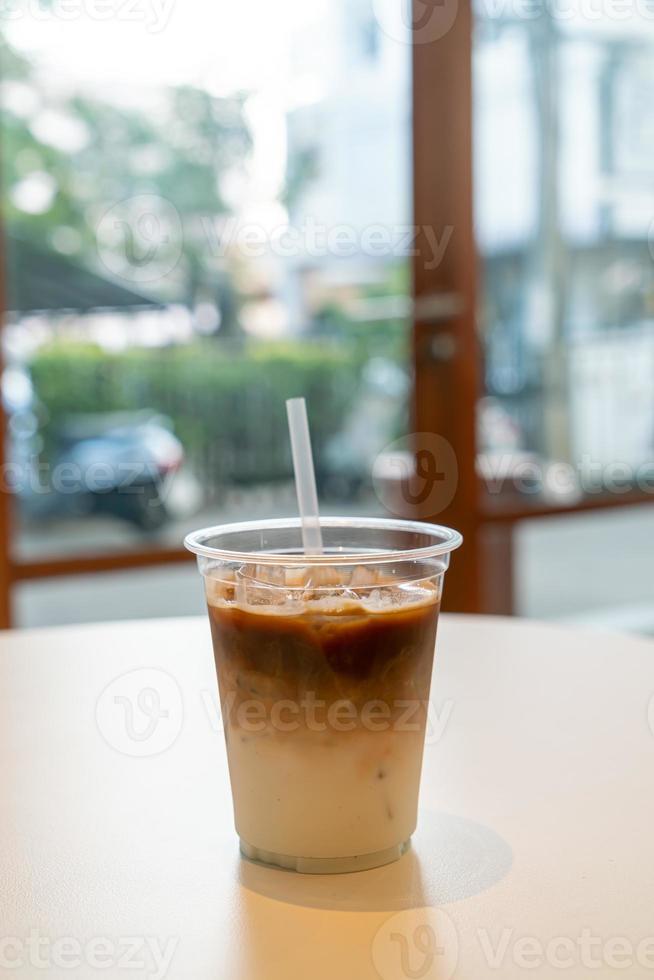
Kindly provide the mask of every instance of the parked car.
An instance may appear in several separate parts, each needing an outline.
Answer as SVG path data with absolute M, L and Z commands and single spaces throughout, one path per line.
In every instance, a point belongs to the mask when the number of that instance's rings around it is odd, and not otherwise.
M 44 520 L 52 517 L 96 513 L 110 514 L 131 522 L 143 530 L 156 530 L 168 520 L 166 490 L 170 476 L 178 470 L 184 459 L 183 448 L 166 417 L 148 409 L 136 412 L 96 413 L 70 416 L 59 428 L 44 460 L 41 428 L 45 413 L 35 397 L 29 375 L 20 368 L 11 367 L 3 375 L 2 394 L 9 431 L 7 481 L 18 499 L 20 511 L 31 520 Z
M 167 479 L 180 468 L 184 455 L 182 445 L 171 430 L 170 422 L 163 416 L 151 411 L 146 410 L 136 413 L 118 413 L 75 416 L 61 428 L 58 453 L 53 468 L 54 491 L 60 496 L 66 492 L 65 481 L 56 482 L 56 470 L 71 472 L 71 483 L 79 478 L 79 494 L 85 496 L 90 511 L 112 515 L 130 521 L 143 530 L 156 530 L 168 521 L 165 490 Z

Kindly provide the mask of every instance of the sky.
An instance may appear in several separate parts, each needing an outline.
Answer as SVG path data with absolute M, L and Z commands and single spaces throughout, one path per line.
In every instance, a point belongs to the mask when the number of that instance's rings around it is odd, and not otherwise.
M 114 90 L 191 82 L 221 95 L 240 89 L 253 89 L 272 82 L 278 85 L 287 81 L 289 62 L 289 43 L 295 31 L 311 21 L 319 24 L 326 0 L 275 0 L 274 4 L 266 0 L 163 0 L 53 0 L 52 12 L 39 10 L 39 0 L 14 0 L 14 14 L 4 20 L 11 43 L 57 69 L 72 81 L 79 80 L 93 89 L 112 85 Z

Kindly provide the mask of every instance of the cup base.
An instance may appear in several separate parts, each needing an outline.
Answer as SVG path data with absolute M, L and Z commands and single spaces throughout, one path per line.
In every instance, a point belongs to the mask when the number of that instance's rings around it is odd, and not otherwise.
M 293 871 L 304 874 L 340 874 L 368 870 L 388 864 L 397 860 L 406 852 L 410 845 L 410 838 L 401 843 L 380 851 L 361 855 L 331 858 L 300 857 L 272 852 L 257 848 L 240 838 L 240 849 L 243 856 L 251 861 L 268 866 Z

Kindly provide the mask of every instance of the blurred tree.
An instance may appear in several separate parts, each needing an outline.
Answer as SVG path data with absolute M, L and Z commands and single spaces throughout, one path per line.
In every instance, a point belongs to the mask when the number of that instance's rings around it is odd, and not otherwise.
M 109 269 L 120 276 L 120 262 L 125 261 L 125 278 L 139 282 L 131 273 L 124 239 L 103 241 L 100 255 L 98 249 L 98 227 L 109 210 L 143 194 L 160 203 L 163 215 L 177 214 L 180 220 L 166 227 L 167 234 L 158 243 L 157 259 L 168 272 L 143 283 L 142 289 L 163 300 L 184 302 L 192 309 L 199 300 L 212 302 L 221 315 L 221 335 L 236 332 L 238 305 L 224 267 L 224 259 L 215 254 L 206 225 L 230 211 L 223 194 L 224 180 L 244 166 L 252 143 L 243 112 L 245 97 L 219 98 L 189 86 L 165 90 L 158 105 L 152 110 L 125 108 L 85 95 L 62 96 L 50 91 L 39 74 L 38 66 L 16 51 L 0 35 L 0 57 L 2 61 L 2 208 L 8 233 L 70 257 L 78 263 L 107 272 L 106 249 L 115 251 L 115 260 L 110 256 Z M 168 253 L 180 261 L 167 262 Z

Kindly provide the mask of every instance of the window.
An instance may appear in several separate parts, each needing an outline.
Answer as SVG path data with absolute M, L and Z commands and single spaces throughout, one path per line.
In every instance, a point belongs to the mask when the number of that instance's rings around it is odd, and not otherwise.
M 367 4 L 353 20 L 346 3 L 257 2 L 246 9 L 187 0 L 160 13 L 140 8 L 140 19 L 95 20 L 92 5 L 63 21 L 56 5 L 35 24 L 27 14 L 6 22 L 3 31 L 2 136 L 7 244 L 3 395 L 9 430 L 8 450 L 19 523 L 11 546 L 18 561 L 179 547 L 184 531 L 200 524 L 295 511 L 284 398 L 304 394 L 309 404 L 320 491 L 327 509 L 355 513 L 379 508 L 370 476 L 373 458 L 405 431 L 409 382 L 409 258 L 399 228 L 410 222 L 409 123 L 409 50 L 378 32 Z M 353 34 L 359 55 L 347 64 Z M 375 57 L 385 43 L 387 59 Z

